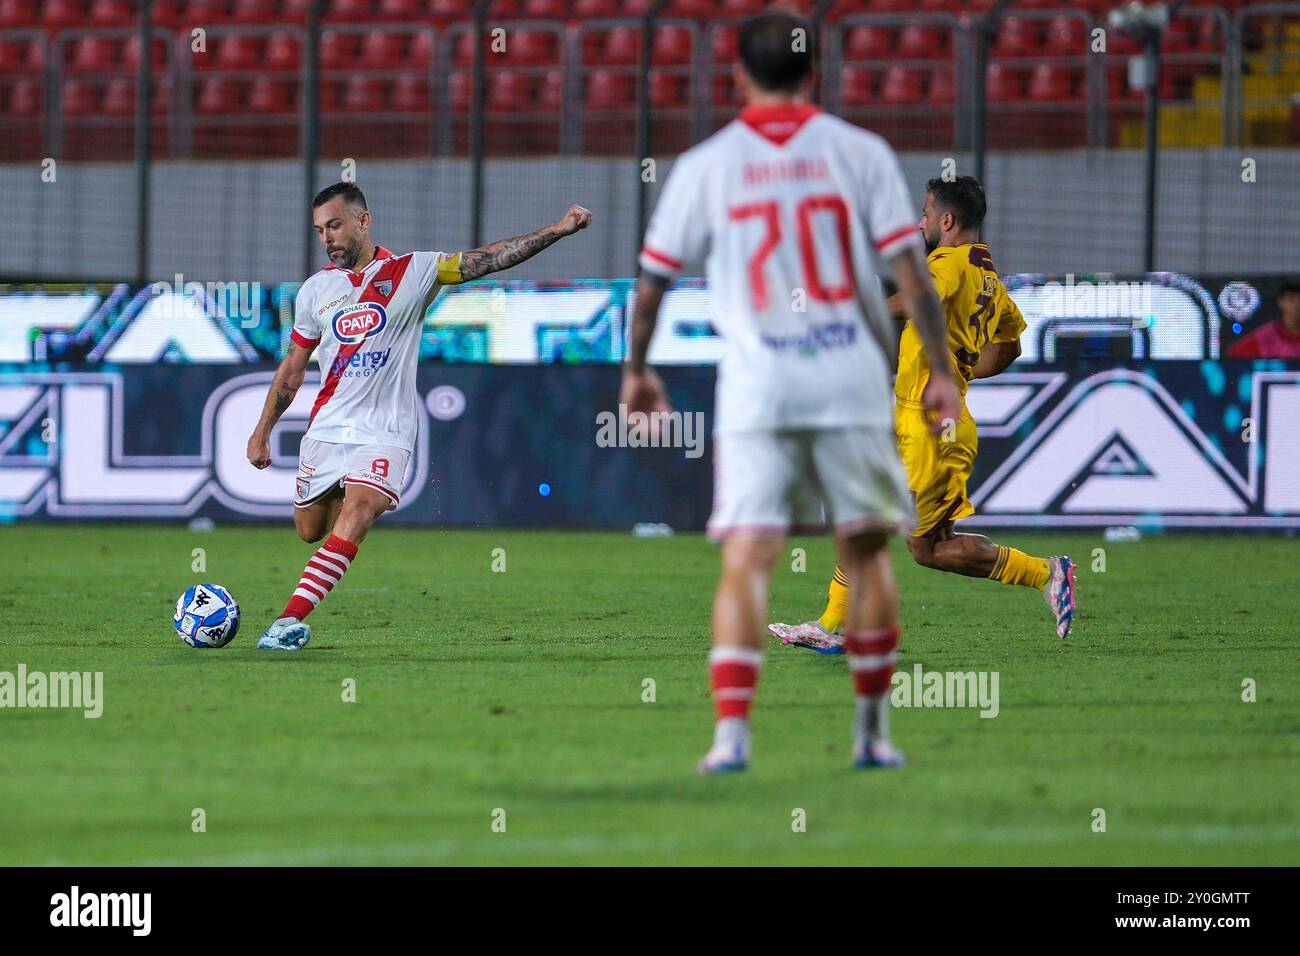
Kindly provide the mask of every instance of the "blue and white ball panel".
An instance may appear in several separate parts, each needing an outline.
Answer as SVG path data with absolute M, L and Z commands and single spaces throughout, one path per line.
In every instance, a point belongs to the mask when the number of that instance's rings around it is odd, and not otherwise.
M 230 643 L 237 634 L 239 623 L 239 607 L 227 590 L 219 586 L 210 584 L 200 584 L 189 588 L 177 602 L 174 615 L 174 627 L 183 641 L 196 648 L 222 647 Z

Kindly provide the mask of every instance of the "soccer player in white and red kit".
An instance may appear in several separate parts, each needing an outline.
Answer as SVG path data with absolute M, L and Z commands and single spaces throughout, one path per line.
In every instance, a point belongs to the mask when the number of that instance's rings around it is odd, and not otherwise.
M 514 266 L 562 238 L 588 226 L 591 212 L 574 204 L 560 221 L 533 232 L 460 253 L 414 252 L 397 255 L 374 243 L 370 234 L 372 217 L 360 188 L 340 182 L 320 192 L 313 201 L 313 222 L 332 264 L 306 280 L 297 295 L 290 347 L 272 382 L 262 414 L 248 442 L 247 459 L 259 469 L 272 463 L 269 444 L 272 429 L 300 389 L 310 356 L 315 350 L 323 378 L 301 446 L 295 501 L 295 523 L 299 536 L 308 543 L 329 537 L 309 561 L 283 612 L 258 641 L 259 649 L 298 650 L 311 638 L 305 619 L 347 572 L 367 532 L 383 513 L 396 507 L 415 443 L 419 413 L 416 374 L 424 315 L 442 286 L 462 283 Z
M 828 516 L 853 593 L 845 639 L 858 702 L 853 753 L 857 766 L 895 766 L 902 762 L 888 735 L 888 695 L 899 636 L 898 602 L 886 545 L 888 533 L 910 526 L 912 508 L 894 437 L 892 383 L 895 333 L 877 281 L 876 262 L 887 263 L 930 358 L 931 378 L 924 397 L 936 431 L 958 415 L 957 395 L 946 349 L 943 316 L 922 252 L 915 213 L 895 154 L 882 138 L 821 112 L 809 101 L 814 65 L 811 27 L 794 13 L 772 12 L 750 19 L 740 29 L 736 81 L 748 104 L 738 119 L 676 159 L 645 236 L 622 400 L 633 411 L 667 411 L 666 389 L 645 361 L 665 289 L 687 263 L 705 261 L 715 327 L 727 345 L 718 369 L 714 450 L 715 492 L 708 533 L 722 544 L 723 569 L 714 604 L 710 673 L 717 718 L 713 746 L 697 768 L 705 774 L 746 768 L 750 756 L 749 712 L 760 669 L 769 579 L 788 533 Z

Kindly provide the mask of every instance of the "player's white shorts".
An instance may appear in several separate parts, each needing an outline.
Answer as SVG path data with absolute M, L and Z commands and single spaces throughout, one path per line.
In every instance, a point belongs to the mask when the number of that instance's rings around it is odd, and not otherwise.
M 717 542 L 731 536 L 763 537 L 822 532 L 829 523 L 837 535 L 845 536 L 872 530 L 897 531 L 909 529 L 914 519 L 905 473 L 899 458 L 893 429 L 858 427 L 841 429 L 762 431 L 727 434 L 714 438 L 714 507 L 708 526 L 709 537 Z
M 374 444 L 357 445 L 322 442 L 308 437 L 301 440 L 299 470 L 296 482 L 295 507 L 307 507 L 334 488 L 350 484 L 362 485 L 381 492 L 390 499 L 389 511 L 399 504 L 401 489 L 411 452 L 400 447 Z

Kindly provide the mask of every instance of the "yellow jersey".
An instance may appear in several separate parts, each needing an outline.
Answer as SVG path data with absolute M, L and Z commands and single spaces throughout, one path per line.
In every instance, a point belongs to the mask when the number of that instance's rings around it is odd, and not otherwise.
M 990 342 L 1014 342 L 1027 327 L 1023 316 L 1000 279 L 987 246 L 981 242 L 953 247 L 938 247 L 928 254 L 928 265 L 946 317 L 947 335 L 959 392 L 963 400 L 981 350 Z M 920 337 L 909 321 L 904 329 L 899 348 L 898 372 L 895 384 L 896 399 L 906 404 L 922 405 L 924 389 L 928 380 L 929 366 Z

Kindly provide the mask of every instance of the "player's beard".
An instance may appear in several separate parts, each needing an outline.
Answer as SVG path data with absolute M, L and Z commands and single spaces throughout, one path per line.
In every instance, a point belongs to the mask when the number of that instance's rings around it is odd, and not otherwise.
M 361 250 L 361 243 L 357 241 L 353 243 L 341 246 L 335 251 L 340 251 L 344 254 L 341 260 L 330 257 L 336 266 L 349 270 L 354 268 L 359 259 Z
M 937 237 L 933 239 L 928 235 L 923 232 L 922 234 L 926 253 L 928 255 L 934 251 L 939 245 L 939 240 Z

